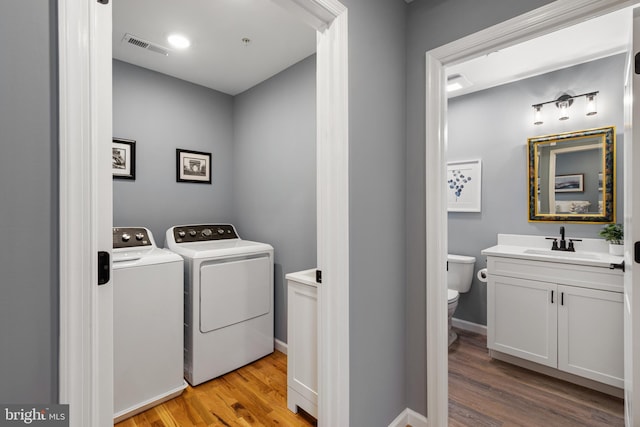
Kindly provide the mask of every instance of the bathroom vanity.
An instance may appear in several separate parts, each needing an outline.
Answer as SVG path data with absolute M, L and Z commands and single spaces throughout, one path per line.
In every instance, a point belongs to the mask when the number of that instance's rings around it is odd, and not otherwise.
M 551 243 L 543 237 L 499 234 L 497 245 L 482 251 L 487 257 L 488 280 L 487 297 L 487 344 L 492 357 L 616 395 L 622 395 L 624 369 L 623 358 L 623 258 L 608 255 L 606 242 L 599 239 L 583 239 L 575 242 L 575 252 L 551 250 Z

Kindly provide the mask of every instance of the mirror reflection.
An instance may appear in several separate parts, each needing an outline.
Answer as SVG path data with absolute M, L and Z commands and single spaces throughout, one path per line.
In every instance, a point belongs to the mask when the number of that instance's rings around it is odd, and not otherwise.
M 605 127 L 596 129 L 530 138 L 528 142 L 529 172 L 529 221 L 561 221 L 606 223 L 615 221 L 615 127 Z

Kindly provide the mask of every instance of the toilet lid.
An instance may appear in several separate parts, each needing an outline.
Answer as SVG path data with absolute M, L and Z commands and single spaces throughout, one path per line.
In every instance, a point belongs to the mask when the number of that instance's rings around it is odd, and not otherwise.
M 459 297 L 459 292 L 455 290 L 448 289 L 448 301 L 451 302 Z

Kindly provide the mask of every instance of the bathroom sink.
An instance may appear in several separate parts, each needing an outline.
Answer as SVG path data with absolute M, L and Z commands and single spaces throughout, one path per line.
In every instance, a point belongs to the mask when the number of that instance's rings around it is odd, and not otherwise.
M 551 245 L 546 236 L 522 235 L 498 234 L 498 245 L 482 250 L 482 254 L 488 256 L 515 258 L 527 260 L 601 267 L 608 268 L 622 266 L 625 257 L 609 255 L 608 250 L 608 244 L 602 239 L 583 238 L 574 240 L 575 252 L 551 250 Z
M 565 259 L 580 259 L 593 261 L 600 260 L 605 260 L 603 256 L 601 256 L 605 254 L 596 253 L 559 251 L 557 250 L 541 249 L 526 249 L 522 252 L 525 254 L 538 255 L 542 255 L 556 258 Z

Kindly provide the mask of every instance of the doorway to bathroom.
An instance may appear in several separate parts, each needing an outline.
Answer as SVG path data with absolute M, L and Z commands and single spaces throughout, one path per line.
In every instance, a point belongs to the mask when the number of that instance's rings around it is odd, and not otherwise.
M 438 241 L 448 241 L 446 182 L 447 153 L 455 130 L 448 116 L 445 86 L 448 69 L 465 62 L 513 46 L 525 40 L 532 39 L 570 25 L 626 7 L 629 3 L 612 1 L 604 5 L 586 5 L 582 2 L 560 5 L 554 3 L 514 19 L 428 52 L 426 60 L 427 80 L 427 115 L 426 170 L 430 171 L 426 178 L 427 198 L 430 202 L 427 207 L 426 229 L 427 233 L 427 350 L 428 408 L 429 422 L 444 425 L 447 421 L 447 388 L 446 303 L 445 290 L 428 284 L 446 283 L 445 258 L 447 252 L 453 252 Z M 519 119 L 518 125 L 522 128 L 532 125 L 533 113 Z M 523 170 L 525 163 L 518 160 L 520 153 L 511 160 Z M 485 199 L 481 205 L 490 209 L 493 205 Z M 520 102 L 519 98 L 511 98 L 507 105 Z M 517 175 L 503 178 L 518 182 Z M 521 147 L 525 144 L 525 139 L 519 141 Z M 526 215 L 522 214 L 522 219 L 526 224 Z M 487 173 L 483 163 L 483 176 Z M 552 233 L 539 230 L 540 234 Z M 632 395 L 626 395 L 629 402 Z M 500 133 L 501 125 L 495 132 Z M 518 181 L 525 182 L 524 176 Z M 526 205 L 526 197 L 521 203 Z M 455 160 L 473 160 L 456 158 Z

